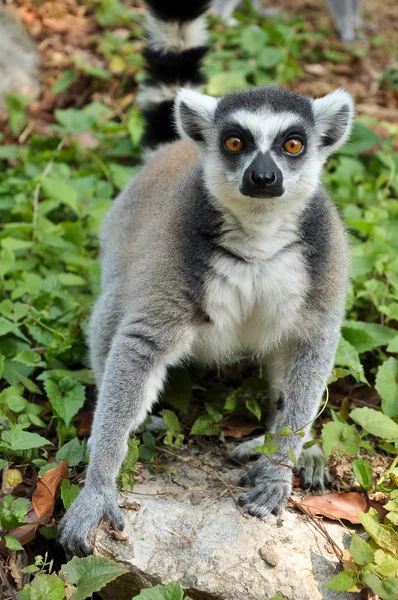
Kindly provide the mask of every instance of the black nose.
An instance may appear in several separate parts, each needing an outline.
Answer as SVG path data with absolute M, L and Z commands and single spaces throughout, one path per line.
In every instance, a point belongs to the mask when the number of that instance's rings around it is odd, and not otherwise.
M 270 185 L 275 183 L 277 178 L 275 172 L 270 173 L 264 172 L 262 172 L 252 171 L 250 175 L 250 180 L 254 185 L 259 186 L 266 185 Z
M 246 169 L 243 175 L 240 191 L 243 195 L 255 198 L 268 198 L 281 196 L 284 192 L 283 181 L 283 174 L 269 153 L 258 153 L 250 165 Z

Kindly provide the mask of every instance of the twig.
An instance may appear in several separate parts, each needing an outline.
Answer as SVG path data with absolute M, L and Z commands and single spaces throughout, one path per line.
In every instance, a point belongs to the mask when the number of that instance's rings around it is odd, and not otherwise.
M 3 568 L 1 564 L 0 565 L 0 577 L 7 588 L 11 595 L 14 600 L 18 600 L 17 595 L 15 591 L 11 585 Z
M 188 489 L 184 490 L 176 491 L 169 490 L 171 491 L 159 492 L 137 492 L 133 491 L 128 494 L 132 494 L 144 496 L 167 496 L 178 495 L 184 493 L 198 492 L 205 493 L 209 491 L 210 490 L 200 489 Z
M 155 447 L 160 451 L 169 454 L 178 460 L 196 469 L 216 478 L 223 483 L 228 490 L 230 495 L 232 498 L 240 514 L 245 518 L 247 518 L 243 512 L 237 501 L 233 492 L 230 484 L 219 475 L 190 462 L 189 460 L 181 457 L 177 454 L 164 448 Z
M 102 516 L 98 524 L 94 535 L 93 542 L 93 555 L 95 555 L 96 549 L 96 544 L 97 536 L 99 529 L 101 526 L 103 521 L 103 517 Z
M 292 504 L 296 508 L 306 515 L 309 520 L 318 530 L 332 547 L 334 551 L 339 562 L 342 562 L 343 551 L 340 548 L 336 542 L 332 539 L 322 521 L 315 518 L 310 511 L 306 510 L 307 507 L 301 506 L 300 503 L 296 502 L 293 498 L 289 497 L 288 502 Z
M 0 493 L 1 491 L 1 496 L 4 496 L 6 494 L 7 484 L 7 477 L 9 468 L 9 464 L 7 460 L 5 460 L 4 463 L 2 477 L 2 481 L 1 488 Z

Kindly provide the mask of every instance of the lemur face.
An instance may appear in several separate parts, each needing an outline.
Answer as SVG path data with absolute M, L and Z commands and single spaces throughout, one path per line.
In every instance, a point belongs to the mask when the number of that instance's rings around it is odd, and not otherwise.
M 250 203 L 252 199 L 266 204 L 278 202 L 284 205 L 308 199 L 318 186 L 322 167 L 328 156 L 345 142 L 351 130 L 354 108 L 351 96 L 341 89 L 317 100 L 280 88 L 265 87 L 252 89 L 227 95 L 218 100 L 189 90 L 181 90 L 177 97 L 176 110 L 176 119 L 180 134 L 194 142 L 200 153 L 205 175 L 205 181 L 210 191 L 221 203 L 228 204 L 240 202 Z
M 313 150 L 313 125 L 297 118 L 296 114 L 288 113 L 272 114 L 266 109 L 254 113 L 246 110 L 240 110 L 223 120 L 220 127 L 217 150 L 214 143 L 209 146 L 211 161 L 207 169 L 208 174 L 220 180 L 224 177 L 227 185 L 231 186 L 231 193 L 238 192 L 244 196 L 253 198 L 264 199 L 279 197 L 281 198 L 293 191 L 295 187 L 309 181 L 306 177 L 308 168 L 312 164 Z

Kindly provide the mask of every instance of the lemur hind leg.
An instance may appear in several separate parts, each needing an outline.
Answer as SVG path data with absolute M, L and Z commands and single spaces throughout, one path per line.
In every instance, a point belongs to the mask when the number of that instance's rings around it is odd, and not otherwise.
M 107 358 L 92 429 L 90 461 L 84 487 L 75 501 L 62 520 L 60 526 L 60 540 L 68 555 L 73 554 L 80 556 L 90 553 L 92 549 L 87 540 L 89 529 L 105 517 L 110 519 L 115 529 L 122 530 L 125 524 L 117 501 L 116 479 L 127 450 L 127 445 L 130 432 L 141 424 L 150 410 L 162 387 L 168 365 L 175 364 L 183 355 L 187 347 L 189 335 L 182 327 L 160 332 L 157 327 L 151 327 L 147 320 L 131 319 L 120 325 L 114 338 Z
M 272 428 L 276 433 L 290 424 L 294 432 L 311 422 L 316 415 L 324 390 L 324 381 L 328 381 L 339 336 L 338 327 L 331 327 L 319 333 L 310 341 L 300 341 L 293 350 L 276 352 L 273 358 L 274 365 L 269 367 L 273 377 L 272 386 L 280 386 L 281 394 L 276 407 L 276 417 Z M 304 438 L 296 434 L 279 438 L 277 442 L 279 449 L 272 457 L 260 456 L 252 468 L 242 481 L 243 485 L 253 487 L 239 498 L 240 502 L 252 516 L 263 517 L 270 513 L 280 514 L 284 507 L 285 501 L 291 492 L 293 464 L 288 455 L 291 450 L 297 458 L 301 455 Z M 320 466 L 314 461 L 311 475 L 320 478 Z M 309 465 L 304 472 L 306 481 L 311 470 Z

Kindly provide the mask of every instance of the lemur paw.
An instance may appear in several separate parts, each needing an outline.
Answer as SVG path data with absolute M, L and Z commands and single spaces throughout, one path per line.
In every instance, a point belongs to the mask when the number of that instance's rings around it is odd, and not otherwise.
M 299 469 L 295 469 L 294 473 L 300 477 L 300 486 L 304 489 L 318 490 L 323 493 L 325 490 L 325 485 L 330 484 L 331 480 L 328 470 L 325 469 L 327 461 L 322 449 L 317 446 L 314 446 L 303 451 L 299 460 Z
M 124 529 L 124 520 L 120 509 L 117 504 L 115 493 L 105 495 L 102 493 L 86 487 L 82 490 L 77 498 L 60 522 L 58 534 L 59 540 L 63 547 L 68 558 L 74 555 L 81 557 L 91 554 L 93 550 L 92 544 L 88 540 L 88 534 L 91 528 L 97 525 L 102 518 L 110 519 L 113 529 L 121 531 Z
M 283 510 L 292 489 L 292 472 L 290 468 L 272 463 L 267 457 L 261 456 L 253 467 L 241 480 L 242 485 L 253 487 L 249 491 L 239 497 L 239 502 L 246 510 L 251 515 L 261 518 L 266 516 L 271 513 L 278 516 Z
M 331 483 L 331 479 L 327 469 L 325 467 L 327 462 L 324 454 L 321 448 L 316 445 L 303 451 L 299 460 L 299 469 L 292 470 L 300 479 L 300 484 L 303 489 L 309 489 L 324 492 L 327 485 Z M 254 452 L 254 448 L 262 446 L 264 442 L 264 435 L 236 445 L 229 454 L 231 459 L 238 464 L 245 464 L 250 461 L 258 460 L 261 456 L 259 452 Z

